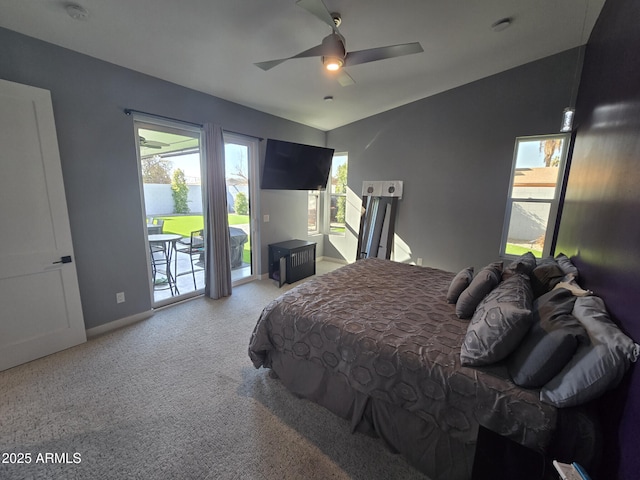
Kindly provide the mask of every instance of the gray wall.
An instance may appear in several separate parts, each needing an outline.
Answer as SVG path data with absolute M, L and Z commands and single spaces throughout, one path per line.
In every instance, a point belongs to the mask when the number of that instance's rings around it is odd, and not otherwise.
M 0 28 L 0 78 L 51 90 L 82 301 L 86 327 L 91 328 L 151 309 L 144 229 L 132 117 L 123 114 L 123 109 L 129 108 L 197 123 L 214 122 L 229 130 L 259 137 L 280 139 L 323 146 L 327 137 L 324 132 L 275 117 L 123 68 Z M 262 225 L 262 270 L 266 272 L 267 244 L 293 238 L 306 238 L 306 196 L 301 192 L 264 192 L 259 201 L 261 213 L 270 213 L 270 222 Z M 116 304 L 115 294 L 121 291 L 126 293 L 126 303 Z
M 563 108 L 570 100 L 578 50 L 574 49 L 463 86 L 328 132 L 327 146 L 349 153 L 348 185 L 351 192 L 348 199 L 348 220 L 350 233 L 344 238 L 326 237 L 324 254 L 353 261 L 356 253 L 361 187 L 363 180 L 404 180 L 404 197 L 399 203 L 396 229 L 395 260 L 414 263 L 420 257 L 425 265 L 456 271 L 468 265 L 481 267 L 498 257 L 515 141 L 516 136 L 558 133 Z

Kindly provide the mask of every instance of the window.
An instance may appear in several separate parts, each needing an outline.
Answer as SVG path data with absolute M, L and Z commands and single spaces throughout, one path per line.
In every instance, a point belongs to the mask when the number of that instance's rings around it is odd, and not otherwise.
M 330 186 L 326 189 L 330 192 L 329 219 L 329 234 L 334 235 L 345 235 L 346 229 L 345 217 L 346 211 L 347 174 L 348 172 L 348 157 L 346 153 L 339 153 L 334 155 L 331 169 Z
M 308 191 L 308 234 L 316 234 L 320 233 L 320 221 L 319 223 L 320 215 L 319 216 L 320 211 L 319 209 L 320 203 L 320 193 L 318 190 Z
M 346 153 L 340 153 L 334 155 L 332 162 L 331 174 L 328 183 L 325 199 L 325 209 L 328 213 L 328 220 L 327 214 L 321 215 L 321 192 L 316 190 L 312 191 L 308 191 L 308 234 L 318 234 L 322 231 L 326 232 L 325 228 L 321 228 L 322 223 L 321 219 L 325 218 L 329 227 L 329 234 L 336 235 L 345 235 L 346 227 L 345 219 L 346 209 L 347 176 L 348 168 L 348 157 Z
M 517 256 L 529 251 L 539 258 L 549 255 L 555 227 L 560 193 L 564 174 L 569 138 L 567 134 L 530 137 L 518 137 L 516 141 L 509 194 L 507 204 L 501 249 L 501 256 Z

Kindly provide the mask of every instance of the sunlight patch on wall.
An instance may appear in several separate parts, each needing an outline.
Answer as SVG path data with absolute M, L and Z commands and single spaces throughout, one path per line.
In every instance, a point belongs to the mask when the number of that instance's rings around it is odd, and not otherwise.
M 329 241 L 338 252 L 343 259 L 350 263 L 355 262 L 360 221 L 360 214 L 362 203 L 362 199 L 349 187 L 347 187 L 347 196 L 345 216 L 346 231 L 344 236 L 335 236 L 331 235 L 327 237 Z
M 392 253 L 392 260 L 398 262 L 403 263 L 407 263 L 416 264 L 412 259 L 412 254 L 411 247 L 396 233 L 394 233 L 394 243 Z

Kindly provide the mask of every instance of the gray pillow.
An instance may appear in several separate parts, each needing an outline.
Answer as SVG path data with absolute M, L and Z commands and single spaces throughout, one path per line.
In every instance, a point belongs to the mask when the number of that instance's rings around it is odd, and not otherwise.
M 576 298 L 569 289 L 558 288 L 547 293 L 536 299 L 533 303 L 533 315 L 534 321 L 549 322 L 553 322 L 556 317 L 563 315 L 571 315 L 574 307 Z
M 453 279 L 449 287 L 446 298 L 448 303 L 452 304 L 456 303 L 460 295 L 469 285 L 473 279 L 474 267 L 467 267 L 459 272 Z
M 571 273 L 576 280 L 579 278 L 579 273 L 577 268 L 565 254 L 561 253 L 554 257 L 558 265 L 565 275 L 570 275 Z
M 456 313 L 459 318 L 471 318 L 477 306 L 488 293 L 495 288 L 501 280 L 503 262 L 494 262 L 483 268 L 473 279 L 469 285 L 460 295 L 456 303 Z
M 534 297 L 537 298 L 553 289 L 563 278 L 565 274 L 554 260 L 543 263 L 536 267 L 532 272 L 530 276 Z
M 543 386 L 557 374 L 570 361 L 578 346 L 579 341 L 588 342 L 588 337 L 585 330 L 577 319 L 571 315 L 575 298 L 568 290 L 558 289 L 545 294 L 533 303 L 533 325 L 522 342 L 508 359 L 508 369 L 514 383 L 526 388 L 539 388 Z
M 540 393 L 541 401 L 560 407 L 566 407 L 580 405 L 598 397 L 608 390 L 618 385 L 632 361 L 635 362 L 640 354 L 640 345 L 635 344 L 632 339 L 625 335 L 610 319 L 602 299 L 594 296 L 577 297 L 572 314 L 582 323 L 591 340 L 588 344 L 579 346 L 571 361 L 552 379 L 543 387 Z
M 503 359 L 513 352 L 526 334 L 532 323 L 532 292 L 528 276 L 521 274 L 515 274 L 500 284 L 488 295 L 479 304 L 468 327 L 461 349 L 461 364 L 467 366 L 478 366 L 490 364 Z
M 521 273 L 530 276 L 532 272 L 536 266 L 536 258 L 531 252 L 527 252 L 509 264 L 505 269 L 502 275 L 503 281 L 516 273 Z

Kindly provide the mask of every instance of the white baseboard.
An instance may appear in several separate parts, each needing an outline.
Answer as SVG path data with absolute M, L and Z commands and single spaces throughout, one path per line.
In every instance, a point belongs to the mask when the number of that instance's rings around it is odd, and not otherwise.
M 127 317 L 109 322 L 105 324 L 95 327 L 86 330 L 87 339 L 90 339 L 112 331 L 138 322 L 153 316 L 153 310 L 150 310 Z

